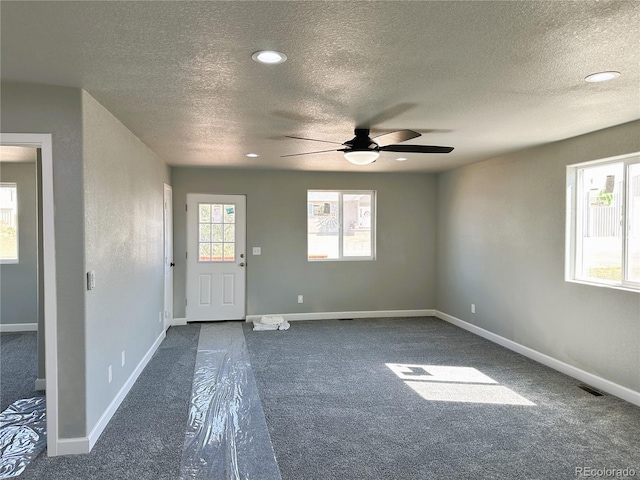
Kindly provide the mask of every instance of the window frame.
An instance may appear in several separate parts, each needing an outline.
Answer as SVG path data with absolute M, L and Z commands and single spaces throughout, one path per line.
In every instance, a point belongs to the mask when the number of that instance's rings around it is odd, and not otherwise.
M 375 261 L 377 252 L 376 244 L 377 220 L 377 190 L 349 190 L 327 189 L 307 189 L 306 205 L 307 209 L 306 255 L 308 262 L 340 262 L 363 261 Z M 325 193 L 338 193 L 339 217 L 340 218 L 339 225 L 338 238 L 339 258 L 309 258 L 309 217 L 308 210 L 310 202 L 308 194 L 312 192 Z M 343 199 L 344 195 L 371 195 L 370 218 L 371 255 L 365 256 L 344 256 L 344 230 Z
M 0 258 L 0 264 L 18 264 L 20 257 L 20 245 L 19 238 L 20 230 L 19 225 L 20 221 L 19 216 L 20 209 L 19 205 L 18 190 L 18 186 L 17 182 L 4 181 L 0 183 L 0 187 L 11 187 L 15 188 L 15 199 L 16 221 L 16 227 L 15 225 L 16 233 L 16 257 L 4 259 Z
M 566 223 L 565 268 L 565 281 L 575 283 L 635 292 L 640 292 L 640 283 L 629 280 L 627 269 L 629 262 L 629 224 L 630 220 L 628 216 L 631 186 L 629 179 L 630 165 L 640 164 L 640 151 L 627 154 L 569 165 L 566 168 Z M 581 267 L 580 259 L 582 254 L 582 235 L 578 235 L 583 226 L 582 220 L 584 209 L 584 204 L 578 197 L 582 189 L 583 173 L 585 169 L 616 163 L 623 163 L 622 213 L 621 240 L 621 281 L 584 277 L 579 274 Z

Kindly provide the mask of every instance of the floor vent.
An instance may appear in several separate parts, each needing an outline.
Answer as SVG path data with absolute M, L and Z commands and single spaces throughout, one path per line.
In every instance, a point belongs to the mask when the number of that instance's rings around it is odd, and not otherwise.
M 584 384 L 581 384 L 577 387 L 595 396 L 602 396 L 605 394 L 604 393 L 594 388 Z

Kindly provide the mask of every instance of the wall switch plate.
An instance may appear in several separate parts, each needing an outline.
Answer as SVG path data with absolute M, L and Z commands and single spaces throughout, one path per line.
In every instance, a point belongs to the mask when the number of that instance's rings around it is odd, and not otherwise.
M 475 314 L 475 304 L 471 304 L 471 313 Z
M 95 289 L 95 273 L 94 271 L 90 271 L 88 272 L 87 273 L 87 290 L 91 290 Z
M 162 312 L 159 312 L 159 323 L 163 323 L 162 322 L 163 317 Z
M 125 353 L 124 349 L 121 353 L 121 366 L 124 367 L 125 363 Z
M 252 251 L 253 255 L 259 256 L 260 254 L 261 256 L 261 247 L 253 247 Z
M 303 302 L 303 295 L 298 295 L 298 303 L 302 304 Z
M 113 366 L 109 365 L 108 370 L 108 382 L 111 383 L 112 381 L 112 367 Z

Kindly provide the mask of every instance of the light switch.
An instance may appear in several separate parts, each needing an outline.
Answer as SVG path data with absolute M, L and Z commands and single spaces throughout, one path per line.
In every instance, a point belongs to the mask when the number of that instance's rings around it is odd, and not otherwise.
M 252 251 L 253 255 L 261 255 L 261 247 L 253 247 Z
M 94 271 L 90 271 L 88 272 L 87 273 L 87 290 L 91 290 L 95 289 L 95 273 Z

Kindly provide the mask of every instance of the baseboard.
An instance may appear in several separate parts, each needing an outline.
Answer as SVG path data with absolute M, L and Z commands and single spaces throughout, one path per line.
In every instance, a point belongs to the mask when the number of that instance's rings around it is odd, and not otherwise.
M 80 452 L 69 452 L 72 453 L 88 453 L 93 447 L 103 431 L 130 390 L 156 351 L 166 335 L 163 330 L 141 360 L 125 383 L 91 431 L 87 439 L 87 444 L 88 450 Z
M 343 319 L 352 318 L 378 318 L 401 317 L 412 317 L 435 316 L 435 310 L 431 309 L 418 309 L 414 310 L 386 310 L 364 311 L 330 312 L 288 313 L 290 314 L 272 314 L 246 315 L 246 321 L 249 322 L 260 319 L 264 315 L 277 315 L 288 321 L 309 320 Z
M 19 323 L 15 324 L 0 324 L 0 333 L 17 332 L 28 332 L 37 331 L 38 327 L 37 323 Z
M 511 350 L 547 366 L 562 373 L 577 379 L 589 385 L 611 394 L 640 407 L 640 393 L 568 364 L 542 353 L 496 334 L 477 326 L 435 309 L 435 316 L 441 319 Z
M 45 391 L 46 389 L 46 379 L 44 378 L 37 378 L 35 382 L 34 390 L 35 389 L 37 391 Z
M 171 326 L 186 326 L 187 324 L 187 319 L 185 318 L 173 318 L 171 324 Z
M 91 449 L 89 439 L 88 437 L 77 437 L 73 438 L 58 439 L 57 444 L 57 456 L 65 455 L 69 455 L 82 454 L 89 453 Z

